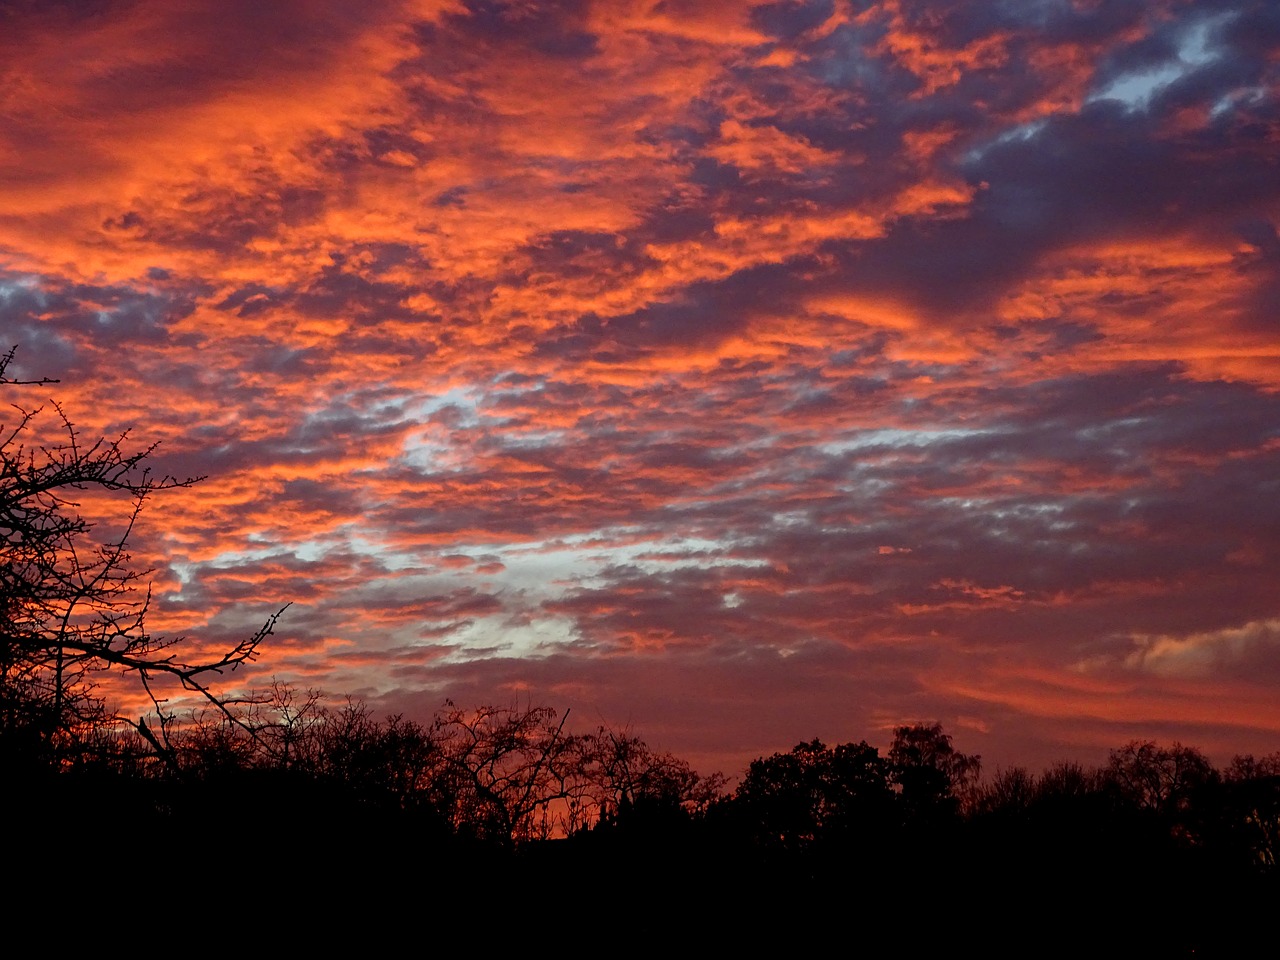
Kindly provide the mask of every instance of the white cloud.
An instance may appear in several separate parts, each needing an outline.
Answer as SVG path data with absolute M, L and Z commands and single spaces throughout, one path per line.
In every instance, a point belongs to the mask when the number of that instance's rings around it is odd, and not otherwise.
M 1124 663 L 1128 668 L 1158 675 L 1188 677 L 1205 676 L 1225 666 L 1239 662 L 1261 648 L 1280 645 L 1280 618 L 1248 622 L 1241 626 L 1179 636 L 1164 634 L 1136 634 L 1130 637 L 1135 647 L 1125 658 Z

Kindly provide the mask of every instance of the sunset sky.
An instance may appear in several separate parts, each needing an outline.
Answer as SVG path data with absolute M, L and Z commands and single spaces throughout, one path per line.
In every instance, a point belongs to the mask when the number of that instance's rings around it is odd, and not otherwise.
M 1190 742 L 1218 761 L 1280 749 L 1280 9 L 1271 0 L 787 0 L 564 0 L 20 0 L 0 4 L 0 347 L 19 346 L 12 373 L 60 380 L 4 402 L 58 400 L 87 437 L 132 430 L 160 472 L 209 479 L 152 500 L 135 535 L 135 560 L 155 568 L 151 631 L 218 647 L 245 635 L 292 602 L 245 685 L 279 678 L 416 717 L 443 703 L 546 703 L 586 726 L 609 721 L 708 769 L 738 773 L 750 759 L 813 738 L 886 744 L 896 723 L 937 720 L 988 767 L 1096 760 L 1133 737 Z

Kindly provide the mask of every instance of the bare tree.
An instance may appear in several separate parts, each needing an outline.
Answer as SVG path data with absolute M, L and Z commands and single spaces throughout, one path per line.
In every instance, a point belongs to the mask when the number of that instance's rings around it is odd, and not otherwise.
M 1169 748 L 1163 748 L 1153 741 L 1135 741 L 1118 750 L 1112 750 L 1106 775 L 1122 794 L 1141 809 L 1174 816 L 1184 813 L 1190 808 L 1195 790 L 1217 781 L 1218 775 L 1206 757 L 1196 749 L 1176 742 Z
M 550 707 L 506 708 L 484 706 L 466 711 L 447 701 L 443 712 L 437 715 L 432 734 L 442 750 L 441 776 L 452 811 L 453 828 L 472 832 L 481 838 L 505 844 L 546 838 L 566 830 L 566 814 L 576 809 L 586 788 L 582 776 L 587 739 L 564 731 L 567 712 L 557 720 L 557 712 Z
M 1254 866 L 1266 872 L 1274 873 L 1280 860 L 1280 751 L 1258 759 L 1250 755 L 1236 756 L 1225 772 L 1225 777 L 1229 790 L 1229 801 L 1235 812 L 1236 831 L 1250 852 Z
M 616 821 L 646 810 L 651 813 L 656 810 L 694 815 L 703 813 L 723 792 L 725 778 L 718 773 L 705 777 L 698 775 L 688 763 L 668 753 L 655 750 L 639 737 L 602 726 L 596 733 L 585 739 L 583 776 L 589 786 L 592 805 L 583 807 L 585 825 L 599 820 Z
M 166 677 L 236 721 L 238 717 L 209 685 L 217 677 L 255 659 L 260 643 L 271 634 L 280 612 L 269 618 L 261 629 L 211 659 L 184 656 L 183 638 L 152 637 L 144 625 L 150 602 L 149 570 L 134 566 L 128 544 L 145 503 L 153 494 L 190 486 L 201 479 L 154 475 L 147 464 L 156 445 L 131 448 L 127 431 L 114 438 L 85 438 L 56 400 L 35 407 L 13 403 L 0 412 L 0 737 L 8 747 L 47 753 L 86 729 L 115 719 L 97 692 L 96 676 L 111 671 L 132 677 L 153 701 L 158 719 L 154 728 L 140 719 L 134 729 L 163 756 L 168 756 L 166 703 L 154 683 Z M 118 496 L 121 507 L 117 529 L 107 536 L 79 510 L 86 493 Z M 22 381 L 8 376 L 15 350 L 0 355 L 0 387 L 27 389 L 56 381 Z

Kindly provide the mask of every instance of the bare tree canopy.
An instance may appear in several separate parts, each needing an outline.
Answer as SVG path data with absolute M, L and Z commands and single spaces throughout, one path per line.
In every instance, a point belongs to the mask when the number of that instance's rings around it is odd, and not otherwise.
M 279 612 L 257 631 L 214 657 L 187 657 L 183 639 L 152 636 L 145 622 L 151 599 L 148 570 L 136 567 L 129 552 L 130 537 L 147 500 L 156 493 L 193 485 L 201 479 L 154 475 L 148 464 L 156 445 L 132 447 L 128 431 L 115 437 L 85 438 L 56 400 L 33 406 L 13 401 L 0 411 L 0 733 L 11 749 L 22 743 L 46 745 L 115 718 L 96 690 L 95 676 L 107 670 L 130 675 L 141 685 L 157 710 L 156 730 L 139 719 L 136 730 L 163 755 L 167 714 L 153 683 L 159 677 L 173 678 L 186 690 L 224 710 L 227 704 L 209 687 L 212 679 L 256 658 L 261 641 L 271 634 Z M 120 498 L 119 522 L 105 535 L 80 509 L 86 492 L 106 493 Z M 17 348 L 0 355 L 0 385 L 7 393 L 56 381 L 20 380 L 7 376 Z

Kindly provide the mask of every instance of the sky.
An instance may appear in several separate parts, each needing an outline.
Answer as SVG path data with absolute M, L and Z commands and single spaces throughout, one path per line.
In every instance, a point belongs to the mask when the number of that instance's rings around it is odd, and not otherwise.
M 152 498 L 133 537 L 134 561 L 154 570 L 150 630 L 210 650 L 232 644 L 290 603 L 257 663 L 231 686 L 282 680 L 416 717 L 443 703 L 548 704 L 583 726 L 622 726 L 703 769 L 738 773 L 752 759 L 812 738 L 886 745 L 896 724 L 936 720 L 989 769 L 1070 758 L 1093 763 L 1134 737 L 1195 744 L 1219 762 L 1280 747 L 1280 7 L 1266 0 L 785 0 L 781 2 L 450 0 L 12 0 L 0 4 L 0 347 L 19 346 L 11 374 L 60 380 L 5 403 L 56 397 L 86 438 L 131 431 L 158 473 L 207 479 Z

